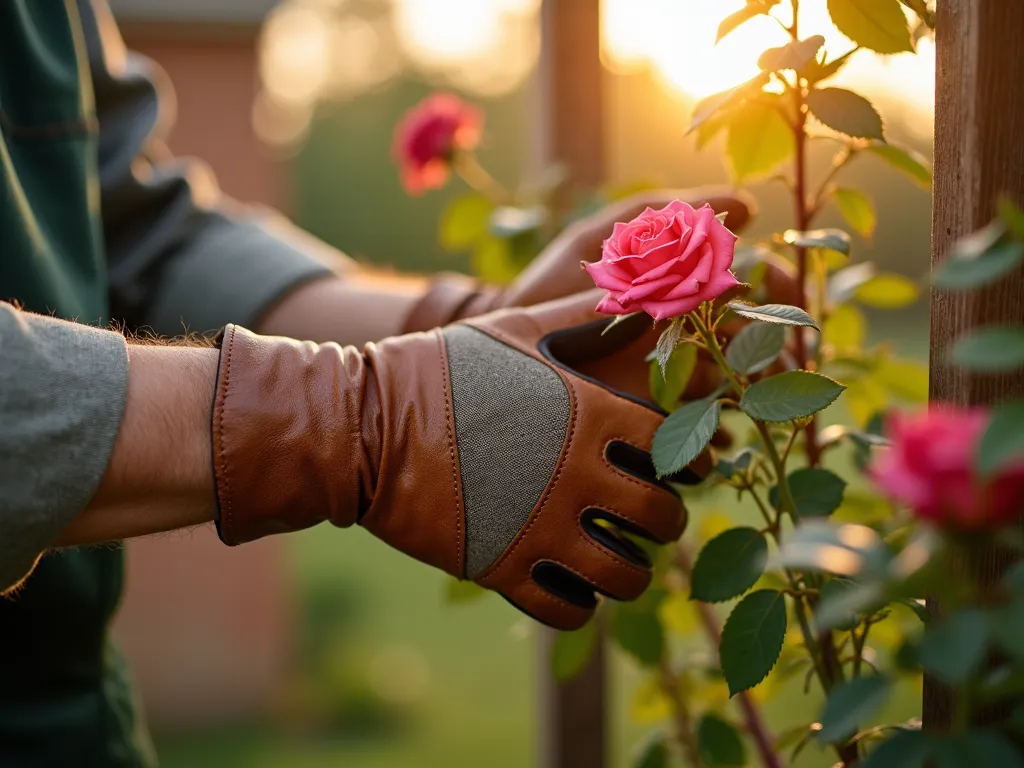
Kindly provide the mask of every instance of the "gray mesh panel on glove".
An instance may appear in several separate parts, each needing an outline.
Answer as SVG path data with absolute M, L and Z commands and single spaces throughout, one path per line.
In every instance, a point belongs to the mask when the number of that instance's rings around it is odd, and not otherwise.
M 546 365 L 468 326 L 452 326 L 443 331 L 449 363 L 457 444 L 466 518 L 467 578 L 476 578 L 501 555 L 526 523 L 556 467 L 566 437 L 571 407 L 568 391 L 558 374 Z

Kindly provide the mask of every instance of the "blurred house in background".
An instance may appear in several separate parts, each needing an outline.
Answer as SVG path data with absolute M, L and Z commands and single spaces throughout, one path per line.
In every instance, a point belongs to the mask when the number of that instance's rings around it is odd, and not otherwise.
M 215 724 L 263 715 L 272 703 L 288 668 L 292 623 L 291 594 L 285 579 L 283 542 L 273 538 L 238 548 L 224 548 L 210 527 L 134 541 L 128 544 L 128 588 L 115 632 L 131 664 L 153 725 L 163 729 Z M 226 194 L 286 210 L 289 197 L 286 165 L 272 159 L 254 134 L 251 120 L 253 100 L 258 89 L 257 48 L 260 25 L 274 0 L 109 0 L 129 48 L 154 59 L 173 82 L 177 100 L 175 126 L 169 145 L 177 156 L 197 156 L 209 162 Z

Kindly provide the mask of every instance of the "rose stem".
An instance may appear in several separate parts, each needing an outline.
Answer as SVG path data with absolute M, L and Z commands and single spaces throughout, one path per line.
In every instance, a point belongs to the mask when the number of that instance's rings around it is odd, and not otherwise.
M 762 764 L 766 768 L 783 768 L 783 763 L 773 747 L 774 738 L 763 719 L 760 712 L 747 691 L 742 691 L 735 697 L 742 714 L 747 731 L 753 739 Z M 695 600 L 703 629 L 716 649 L 721 645 L 721 629 L 716 615 L 710 605 Z M 684 546 L 680 543 L 674 550 L 676 565 L 688 580 L 692 572 L 692 565 L 690 557 Z

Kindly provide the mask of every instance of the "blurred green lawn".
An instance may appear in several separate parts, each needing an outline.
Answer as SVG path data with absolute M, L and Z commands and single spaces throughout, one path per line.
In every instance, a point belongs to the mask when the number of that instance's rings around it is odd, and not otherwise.
M 364 768 L 483 766 L 490 768 L 523 768 L 537 764 L 537 696 L 540 672 L 535 627 L 494 595 L 461 606 L 444 603 L 445 576 L 392 551 L 360 529 L 342 531 L 322 526 L 290 538 L 291 558 L 305 635 L 328 660 L 311 675 L 331 675 L 332 653 L 336 653 L 338 686 L 362 679 L 397 697 L 419 695 L 381 720 L 364 717 L 316 732 L 278 724 L 221 731 L 190 737 L 157 738 L 164 768 L 335 768 L 342 765 Z M 627 766 L 634 743 L 650 728 L 628 722 L 629 699 L 639 674 L 627 658 L 614 657 L 612 690 L 615 766 Z M 797 680 L 768 705 L 768 718 L 776 729 L 813 720 L 821 700 L 803 695 Z M 920 312 L 891 317 L 877 338 L 885 338 L 906 355 L 920 358 L 926 355 L 925 324 Z M 906 719 L 919 711 L 919 691 L 903 690 L 884 714 L 884 720 Z M 825 768 L 833 763 L 828 754 L 811 747 L 794 766 L 798 768 Z M 690 507 L 696 524 L 703 508 L 730 502 L 715 499 Z M 316 650 L 308 643 L 297 647 L 297 663 Z M 360 697 L 354 693 L 358 715 Z

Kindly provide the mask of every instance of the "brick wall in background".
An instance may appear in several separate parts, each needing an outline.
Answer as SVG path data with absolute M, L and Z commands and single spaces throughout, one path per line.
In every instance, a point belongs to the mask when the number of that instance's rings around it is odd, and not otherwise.
M 127 591 L 114 632 L 132 667 L 152 726 L 159 729 L 205 727 L 258 717 L 270 709 L 287 674 L 293 618 L 282 541 L 271 538 L 236 548 L 223 547 L 210 527 L 129 542 Z M 129 47 L 156 60 L 168 74 L 177 93 L 176 126 L 169 142 L 175 154 L 202 157 L 214 170 L 224 191 L 242 200 L 287 208 L 286 169 L 268 158 L 249 125 L 251 105 L 256 86 L 255 27 L 155 23 L 121 26 Z

